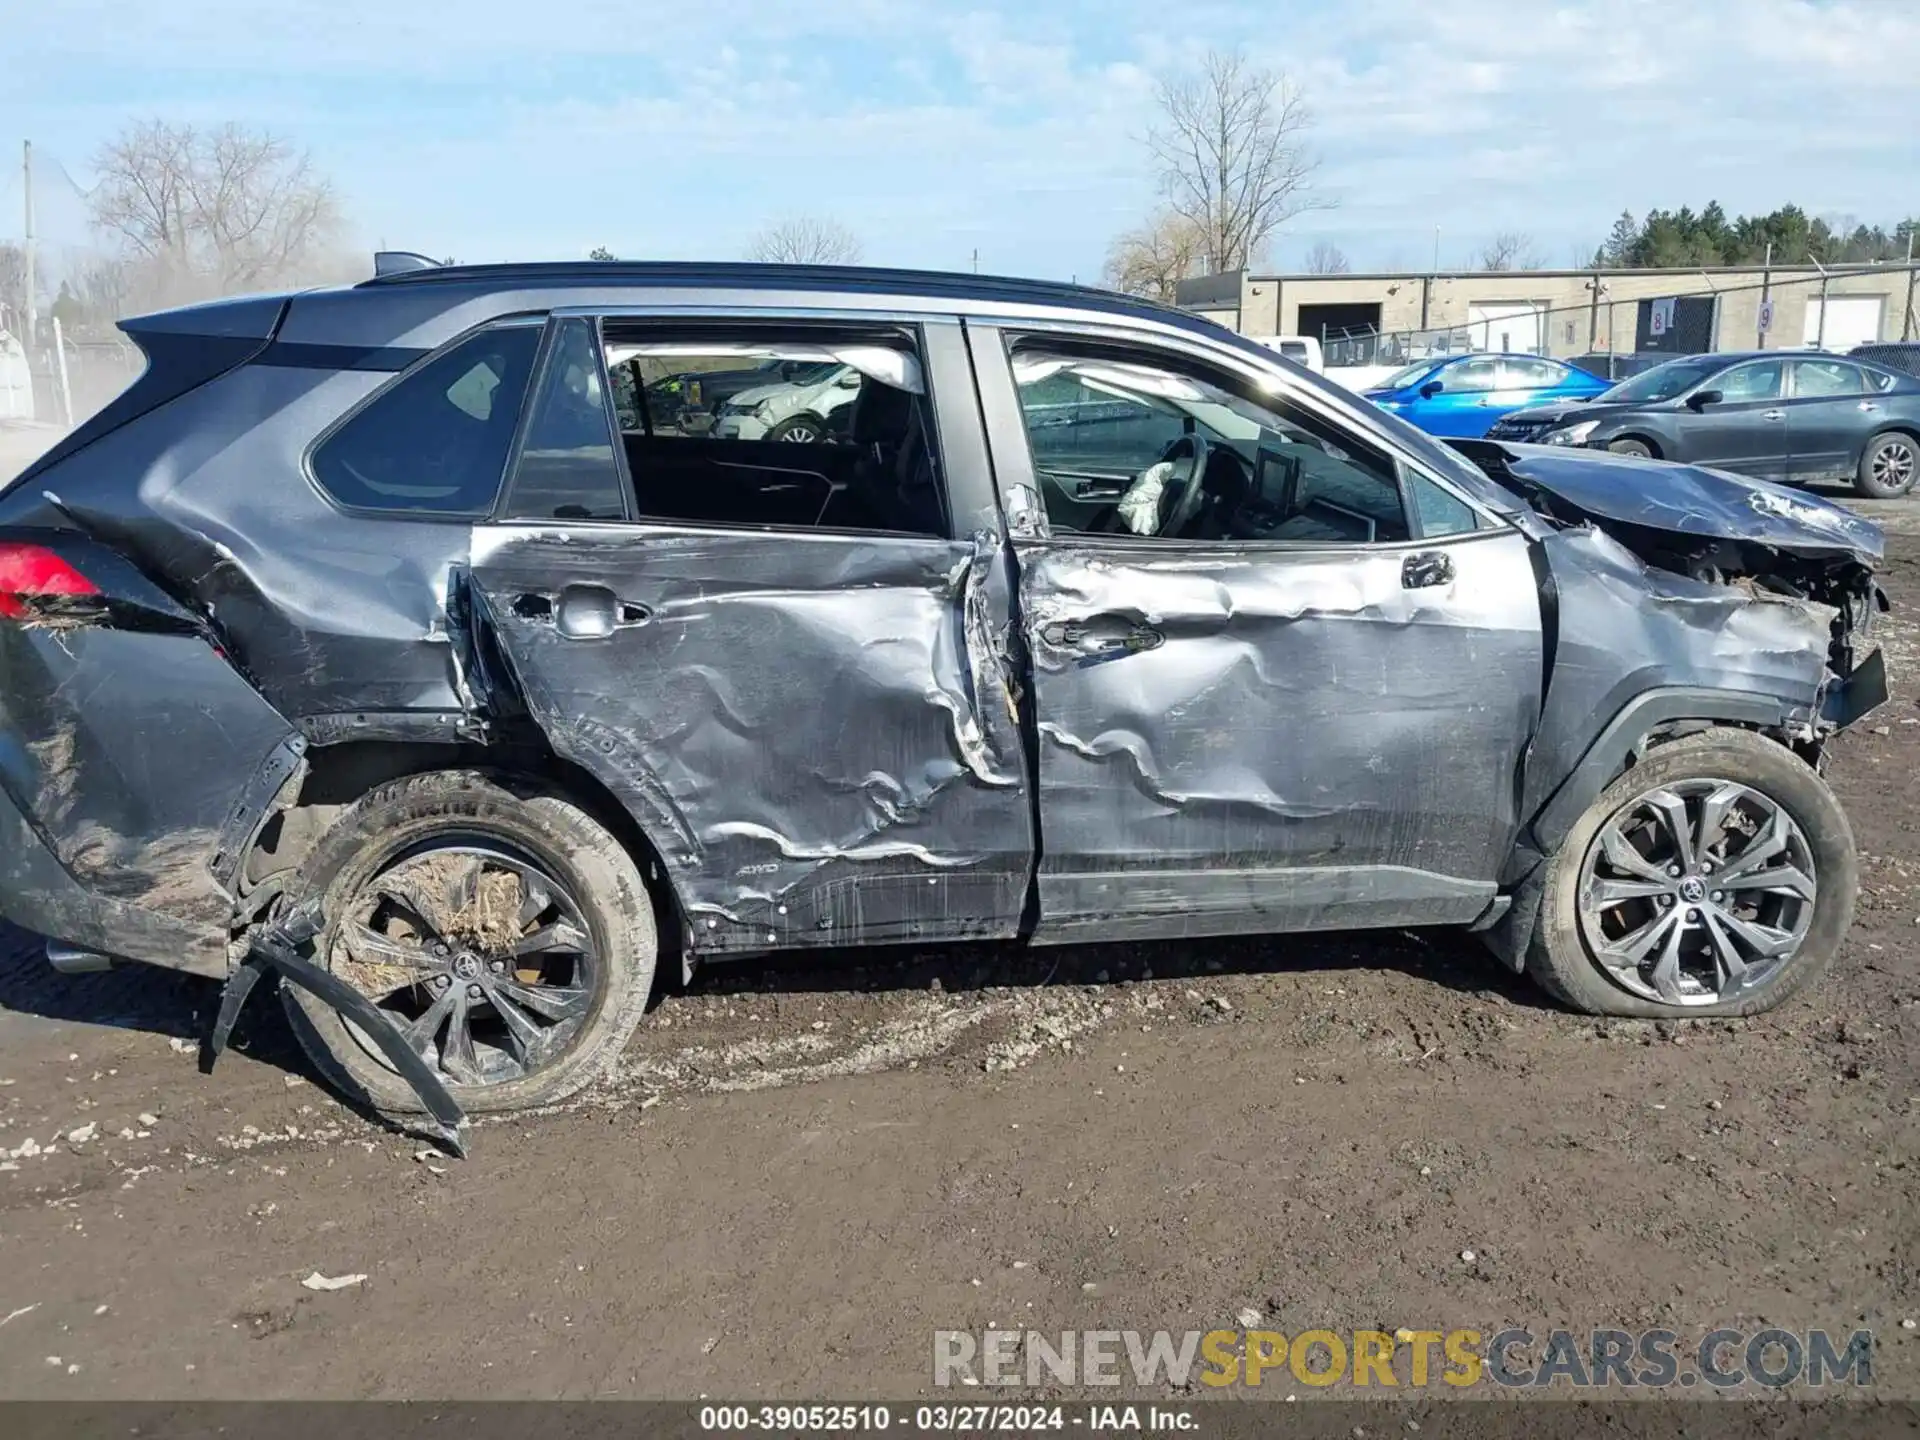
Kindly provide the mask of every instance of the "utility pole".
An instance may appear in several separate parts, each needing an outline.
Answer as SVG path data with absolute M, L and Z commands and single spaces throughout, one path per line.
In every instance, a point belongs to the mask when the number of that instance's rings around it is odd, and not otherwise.
M 1906 263 L 1908 277 L 1907 298 L 1902 327 L 1902 341 L 1908 340 L 1915 318 L 1914 231 L 1910 228 L 1907 237 Z
M 1828 315 L 1829 273 L 1824 265 L 1809 254 L 1809 258 L 1819 271 L 1821 279 L 1821 291 L 1820 302 L 1821 308 L 1816 345 L 1817 349 L 1824 350 Z
M 972 252 L 972 269 L 973 273 L 977 274 L 979 270 L 979 262 L 978 249 L 976 246 Z
M 24 246 L 24 278 L 25 286 L 23 323 L 27 353 L 31 357 L 36 343 L 35 251 L 31 140 L 24 140 L 23 145 Z

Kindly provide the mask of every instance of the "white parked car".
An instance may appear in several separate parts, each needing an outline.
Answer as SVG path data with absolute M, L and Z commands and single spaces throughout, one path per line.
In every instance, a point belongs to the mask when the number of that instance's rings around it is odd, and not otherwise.
M 1319 340 L 1313 337 L 1290 335 L 1278 336 L 1256 337 L 1256 342 L 1279 353 L 1284 357 L 1315 373 L 1324 373 L 1323 353 Z
M 855 399 L 862 381 L 861 372 L 852 365 L 825 361 L 784 382 L 755 387 L 733 395 L 718 408 L 712 433 L 716 438 L 738 440 L 762 439 L 808 443 L 819 441 L 829 432 L 832 415 Z

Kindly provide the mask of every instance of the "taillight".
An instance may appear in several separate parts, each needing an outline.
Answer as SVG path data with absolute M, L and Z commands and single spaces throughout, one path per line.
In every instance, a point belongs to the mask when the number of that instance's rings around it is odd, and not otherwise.
M 0 542 L 0 618 L 21 619 L 31 614 L 37 602 L 58 597 L 90 597 L 101 595 L 98 587 L 56 552 L 43 546 L 21 542 Z

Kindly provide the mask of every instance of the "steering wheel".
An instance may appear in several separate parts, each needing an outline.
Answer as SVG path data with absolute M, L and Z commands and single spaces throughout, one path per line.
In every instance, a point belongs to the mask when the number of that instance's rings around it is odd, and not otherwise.
M 1204 481 L 1210 456 L 1210 444 L 1196 433 L 1188 432 L 1173 440 L 1163 452 L 1159 463 L 1172 463 L 1175 467 L 1162 489 L 1155 534 L 1167 538 L 1179 538 L 1181 531 L 1195 519 L 1205 498 Z

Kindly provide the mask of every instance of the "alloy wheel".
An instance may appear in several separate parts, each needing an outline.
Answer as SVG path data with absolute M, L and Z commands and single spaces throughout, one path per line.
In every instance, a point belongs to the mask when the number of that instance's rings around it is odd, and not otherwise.
M 798 443 L 812 443 L 818 439 L 818 432 L 806 424 L 802 423 L 791 426 L 780 437 L 783 441 Z
M 592 1007 L 602 966 L 576 896 L 543 865 L 492 843 L 451 837 L 413 849 L 381 870 L 343 910 L 334 941 L 334 970 L 391 1015 L 415 1050 L 456 1085 L 491 1085 L 521 1079 L 558 1059 L 576 1039 Z M 375 1057 L 379 1052 L 356 1031 L 356 1039 Z
M 1591 844 L 1583 861 L 1577 904 L 1581 934 L 1590 955 L 1615 984 L 1645 999 L 1674 1006 L 1701 1006 L 1731 1000 L 1759 989 L 1775 978 L 1799 950 L 1813 918 L 1817 891 L 1812 849 L 1796 820 L 1773 799 L 1745 785 L 1720 779 L 1696 779 L 1656 788 L 1630 801 L 1613 814 Z
M 1905 489 L 1914 482 L 1916 467 L 1916 455 L 1914 446 L 1905 440 L 1896 439 L 1883 442 L 1871 461 L 1871 473 L 1876 484 L 1891 490 Z

